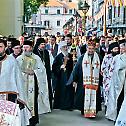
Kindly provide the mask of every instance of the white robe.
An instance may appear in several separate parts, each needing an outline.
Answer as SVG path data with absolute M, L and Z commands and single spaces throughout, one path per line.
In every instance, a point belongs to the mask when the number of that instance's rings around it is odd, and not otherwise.
M 120 94 L 123 88 L 124 85 L 124 95 L 126 95 L 126 80 L 125 82 L 126 74 L 126 55 L 124 54 L 120 54 L 116 56 L 113 59 L 114 67 L 112 68 L 113 70 L 113 72 L 111 76 L 111 82 L 109 96 L 107 108 L 106 115 L 107 118 L 111 120 L 115 121 L 117 116 L 117 101 Z
M 94 56 L 91 64 L 91 58 L 89 57 L 87 52 L 86 52 L 83 59 L 82 63 L 83 77 L 83 85 L 85 89 L 84 102 L 84 116 L 87 117 L 95 117 L 96 115 L 96 92 L 98 88 L 99 82 L 99 77 L 100 65 L 100 61 L 97 53 L 95 51 Z
M 2 64 L 0 78 L 0 100 L 7 100 L 7 95 L 5 94 L 11 94 L 9 93 L 16 94 L 17 94 L 17 98 L 20 102 L 25 103 L 26 103 L 26 98 L 24 94 L 25 94 L 24 92 L 24 88 L 22 84 L 23 84 L 23 77 L 21 73 L 21 71 L 16 60 L 13 56 L 10 56 L 8 55 L 5 60 L 2 61 Z M 25 124 L 24 121 L 23 123 Z
M 8 101 L 4 100 L 0 100 L 0 126 L 21 126 L 21 118 L 19 106 L 18 104 Z
M 103 74 L 103 91 L 105 104 L 106 106 L 108 102 L 108 98 L 110 83 L 110 77 L 109 72 L 112 62 L 113 58 L 112 54 L 107 54 L 109 55 L 105 55 L 105 58 L 104 56 L 103 61 L 101 66 L 101 70 Z
M 39 56 L 36 55 L 32 53 L 32 58 L 35 59 L 36 62 L 34 67 L 33 70 L 37 78 L 38 86 L 39 91 L 37 92 L 39 93 L 38 96 L 38 114 L 41 114 L 46 113 L 51 111 L 50 108 L 49 101 L 48 90 L 48 86 L 47 79 L 46 70 L 44 66 L 44 65 L 39 57 Z M 24 77 L 25 82 L 27 82 L 27 77 L 31 78 L 32 82 L 31 81 L 29 82 L 31 86 L 31 84 L 34 84 L 34 75 L 28 75 L 22 72 L 22 73 Z M 17 58 L 19 64 L 22 69 L 23 59 L 24 59 L 24 55 L 23 54 Z M 25 93 L 26 95 L 28 99 L 29 97 L 27 95 L 30 93 L 33 87 L 32 85 L 31 87 L 29 86 L 29 89 L 31 90 L 26 90 L 25 88 Z M 30 100 L 30 101 L 27 99 L 27 103 L 28 102 L 34 102 Z M 28 83 L 23 83 L 26 85 L 24 85 L 26 88 L 27 84 Z
M 116 121 L 115 126 L 126 126 L 126 95 L 125 97 L 121 107 L 119 114 Z
M 6 56 L 8 57 L 6 59 L 2 61 L 2 64 L 0 76 L 0 94 L 4 94 L 2 93 L 6 94 L 11 93 L 17 94 L 18 98 L 18 100 L 22 101 L 22 102 L 26 103 L 26 99 L 24 95 L 24 89 L 22 85 L 23 84 L 23 80 L 22 75 L 17 62 L 14 57 L 10 56 Z

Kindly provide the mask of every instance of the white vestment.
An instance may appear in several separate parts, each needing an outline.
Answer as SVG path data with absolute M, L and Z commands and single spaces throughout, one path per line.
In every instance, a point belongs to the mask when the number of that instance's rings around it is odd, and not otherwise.
M 0 100 L 8 100 L 8 94 L 16 94 L 17 96 L 17 100 L 25 104 L 26 104 L 26 98 L 24 94 L 23 77 L 21 73 L 21 71 L 15 58 L 14 57 L 9 55 L 10 56 L 7 56 L 4 60 L 0 62 L 1 66 L 0 73 Z M 24 123 L 22 124 L 28 124 L 26 123 L 22 122 Z
M 22 75 L 17 62 L 15 58 L 12 56 L 7 56 L 6 59 L 1 62 L 2 64 L 0 74 L 0 94 L 8 94 L 12 93 L 13 94 L 17 94 L 18 100 L 23 101 L 21 102 L 26 102 L 26 99 L 24 95 L 24 90 L 22 84 L 23 84 Z
M 113 59 L 113 65 L 114 63 L 113 67 L 114 66 L 111 70 L 113 71 L 111 76 L 111 80 L 110 89 L 108 102 L 106 114 L 106 117 L 111 120 L 115 121 L 117 116 L 117 101 L 120 94 L 124 86 L 124 96 L 126 96 L 126 80 L 125 82 L 126 76 L 126 54 L 120 54 L 116 56 Z
M 19 105 L 15 103 L 8 101 L 4 100 L 0 100 L 0 126 L 21 126 L 21 121 L 20 112 Z
M 116 121 L 115 126 L 126 126 L 126 95 L 125 97 L 121 107 L 119 114 Z
M 46 113 L 51 111 L 50 108 L 49 100 L 48 89 L 47 77 L 46 73 L 46 69 L 45 69 L 44 65 L 39 57 L 39 56 L 36 55 L 32 53 L 33 54 L 29 57 L 24 56 L 24 54 L 23 54 L 17 58 L 18 61 L 21 68 L 25 83 L 24 84 L 25 90 L 25 94 L 27 98 L 27 104 L 32 113 L 32 115 L 33 117 L 35 113 L 34 112 L 34 96 L 35 88 L 34 83 L 35 85 L 34 75 L 29 75 L 26 73 L 24 73 L 24 70 L 29 68 L 33 70 L 37 78 L 38 90 L 38 114 L 41 114 Z
M 102 65 L 101 66 L 101 70 L 103 74 L 103 91 L 105 104 L 106 106 L 108 102 L 108 98 L 110 83 L 110 77 L 109 73 L 113 58 L 112 54 L 107 54 L 109 55 L 105 55 L 103 59 Z
M 87 117 L 95 117 L 96 115 L 96 92 L 98 88 L 99 82 L 99 77 L 100 65 L 100 61 L 97 53 L 94 53 L 93 59 L 91 64 L 91 59 L 88 55 L 88 52 L 86 52 L 83 58 L 82 64 L 83 78 L 83 85 L 85 89 L 84 102 L 84 116 Z

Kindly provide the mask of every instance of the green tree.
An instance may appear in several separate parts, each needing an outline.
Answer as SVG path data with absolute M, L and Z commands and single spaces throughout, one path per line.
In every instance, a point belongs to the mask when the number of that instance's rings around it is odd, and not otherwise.
M 31 17 L 32 14 L 36 14 L 40 5 L 42 4 L 46 5 L 47 4 L 49 0 L 24 0 L 24 13 L 25 21 L 28 22 L 28 21 Z

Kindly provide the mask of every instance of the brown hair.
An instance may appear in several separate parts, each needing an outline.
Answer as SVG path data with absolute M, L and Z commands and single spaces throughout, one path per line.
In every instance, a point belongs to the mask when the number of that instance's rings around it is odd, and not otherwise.
M 7 41 L 3 39 L 0 39 L 0 43 L 2 43 L 6 46 L 4 47 L 7 47 Z

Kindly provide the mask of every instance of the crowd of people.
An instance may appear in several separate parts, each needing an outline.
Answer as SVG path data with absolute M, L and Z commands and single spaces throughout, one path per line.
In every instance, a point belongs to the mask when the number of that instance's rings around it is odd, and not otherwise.
M 0 124 L 1 126 L 5 124 L 7 125 L 26 126 L 35 126 L 39 121 L 39 115 L 46 113 L 50 113 L 52 109 L 56 109 L 72 111 L 76 109 L 80 111 L 82 116 L 86 118 L 95 118 L 98 112 L 102 110 L 103 106 L 105 109 L 105 116 L 108 120 L 112 120 L 115 126 L 126 126 L 126 111 L 125 113 L 126 107 L 126 57 L 126 34 L 124 35 L 115 36 L 111 33 L 109 33 L 105 36 L 98 37 L 95 35 L 85 37 L 79 36 L 73 36 L 70 34 L 63 36 L 57 35 L 44 36 L 38 35 L 29 37 L 25 32 L 19 38 L 15 38 L 11 36 L 7 37 L 0 36 L 0 78 L 1 82 L 0 89 Z

